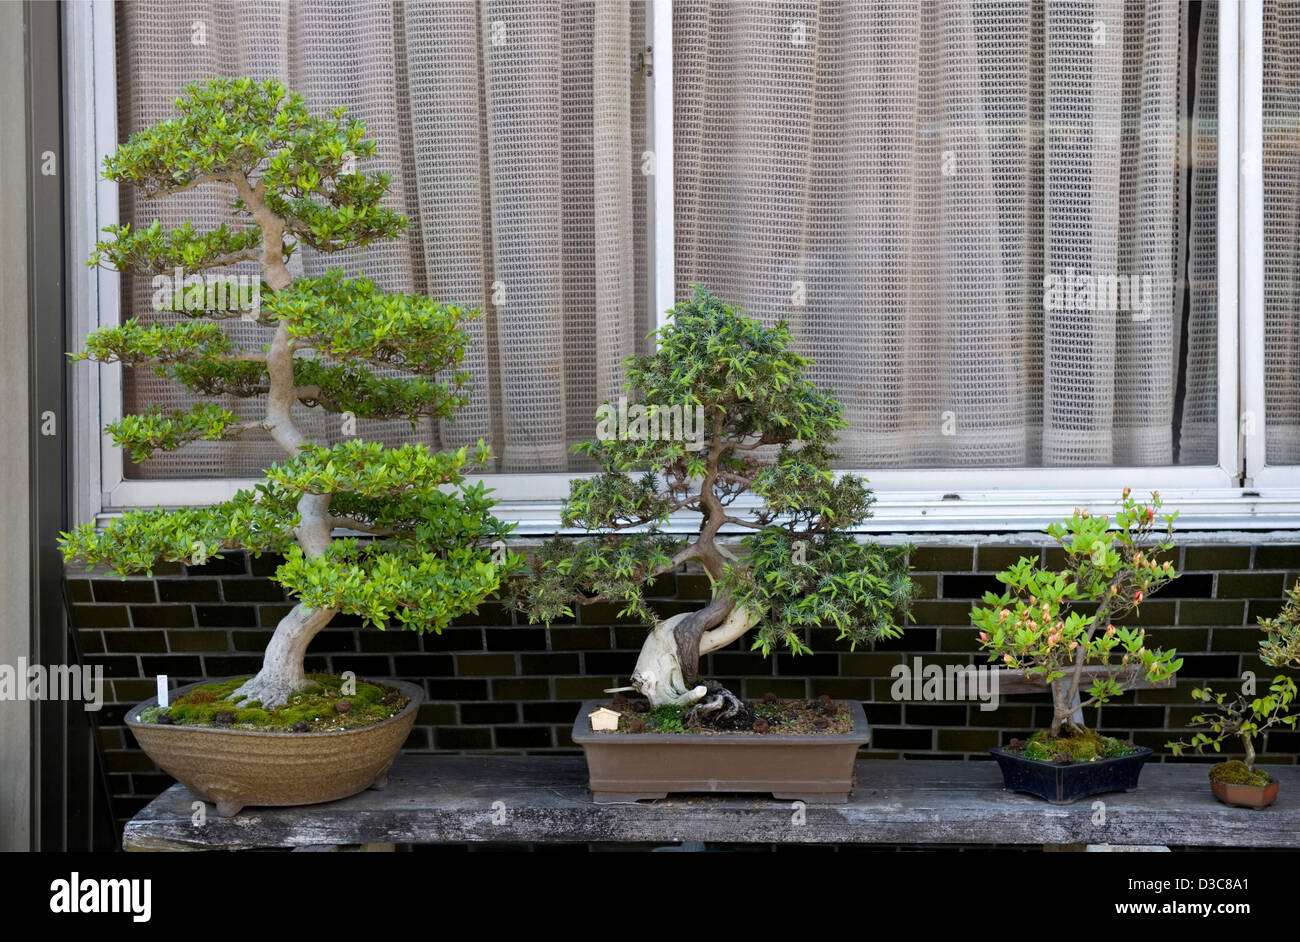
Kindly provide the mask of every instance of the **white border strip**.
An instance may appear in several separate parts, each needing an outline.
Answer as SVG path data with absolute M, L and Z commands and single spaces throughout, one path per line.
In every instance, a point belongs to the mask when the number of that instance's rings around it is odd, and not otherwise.
M 647 40 L 653 55 L 652 75 L 647 79 L 647 127 L 650 149 L 654 156 L 654 172 L 649 178 L 648 216 L 652 312 L 649 323 L 662 328 L 668 321 L 666 313 L 675 304 L 675 233 L 673 121 L 673 55 L 672 6 L 670 0 L 646 0 Z
M 1239 340 L 1238 325 L 1238 180 L 1241 161 L 1239 150 L 1239 53 L 1237 4 L 1222 1 L 1219 5 L 1218 67 L 1217 186 L 1217 305 L 1218 309 L 1217 352 L 1219 390 L 1218 421 L 1218 464 L 1234 475 L 1239 474 L 1240 462 Z

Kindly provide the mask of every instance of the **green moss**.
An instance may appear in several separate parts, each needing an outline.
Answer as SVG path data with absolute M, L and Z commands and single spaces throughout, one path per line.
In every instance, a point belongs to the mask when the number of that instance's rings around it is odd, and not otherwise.
M 1209 772 L 1209 779 L 1225 784 L 1242 784 L 1262 787 L 1269 784 L 1271 780 L 1270 776 L 1261 769 L 1252 769 L 1240 760 L 1231 760 L 1212 766 Z
M 652 711 L 647 715 L 650 721 L 649 726 L 652 731 L 661 732 L 674 732 L 679 733 L 685 731 L 681 719 L 684 710 L 680 707 L 670 704 L 665 704 Z
M 235 728 L 269 731 L 292 731 L 295 724 L 306 723 L 310 730 L 320 731 L 363 727 L 389 718 L 405 708 L 409 701 L 389 688 L 362 681 L 346 681 L 342 678 L 325 675 L 311 675 L 311 685 L 291 696 L 286 704 L 270 710 L 265 709 L 260 701 L 233 699 L 234 691 L 249 678 L 245 677 L 200 686 L 175 699 L 168 711 L 175 725 L 194 726 L 212 726 L 217 715 L 223 713 L 233 714 Z M 155 723 L 162 710 L 152 706 L 141 714 L 140 722 Z M 345 697 L 353 702 L 354 710 L 339 715 L 334 704 Z M 344 682 L 355 683 L 355 692 L 343 694 Z
M 1022 754 L 1026 758 L 1042 761 L 1054 761 L 1057 755 L 1069 755 L 1074 762 L 1088 762 L 1103 758 L 1111 758 L 1133 754 L 1136 748 L 1113 737 L 1104 737 L 1092 730 L 1080 727 L 1070 731 L 1069 735 L 1053 739 L 1045 730 L 1036 731 L 1027 741 Z

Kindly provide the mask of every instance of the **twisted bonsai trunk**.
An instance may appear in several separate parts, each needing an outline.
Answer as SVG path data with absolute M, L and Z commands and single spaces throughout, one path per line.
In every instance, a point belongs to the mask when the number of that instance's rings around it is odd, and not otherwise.
M 307 647 L 318 632 L 333 618 L 338 609 L 312 609 L 300 601 L 279 623 L 265 653 L 261 670 L 232 695 L 258 701 L 267 709 L 285 704 L 291 694 L 308 685 L 303 665 Z M 263 426 L 289 457 L 295 455 L 306 440 L 293 421 L 290 410 L 298 397 L 293 365 L 294 348 L 285 323 L 280 323 L 265 358 L 269 381 L 266 413 Z M 230 179 L 262 232 L 262 252 L 260 260 L 264 280 L 270 289 L 277 292 L 291 285 L 292 278 L 284 262 L 284 221 L 267 207 L 263 182 L 253 187 L 245 176 L 235 172 Z M 332 530 L 329 495 L 304 494 L 296 505 L 301 519 L 294 536 L 307 557 L 321 556 L 329 546 Z

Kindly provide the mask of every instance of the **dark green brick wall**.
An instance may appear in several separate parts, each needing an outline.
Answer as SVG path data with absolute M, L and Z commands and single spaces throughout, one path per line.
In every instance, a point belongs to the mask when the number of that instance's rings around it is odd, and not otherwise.
M 568 734 L 580 700 L 627 680 L 644 636 L 644 626 L 617 618 L 617 605 L 588 605 L 575 621 L 546 627 L 522 625 L 498 604 L 490 604 L 437 636 L 360 628 L 356 620 L 341 616 L 312 643 L 308 670 L 353 671 L 359 676 L 396 677 L 423 683 L 429 696 L 406 747 L 408 751 L 574 753 Z M 1023 555 L 1060 552 L 1028 545 L 918 545 L 911 562 L 922 593 L 906 638 L 853 653 L 829 631 L 812 631 L 813 656 L 776 655 L 768 660 L 737 645 L 705 657 L 704 673 L 747 695 L 816 696 L 863 699 L 876 736 L 867 758 L 980 758 L 988 748 L 1047 724 L 1051 711 L 1046 694 L 1004 697 L 999 710 L 982 712 L 977 704 L 894 702 L 890 695 L 890 667 L 919 655 L 928 663 L 971 664 L 977 646 L 967 617 L 973 601 L 998 584 L 991 575 Z M 267 578 L 278 560 L 230 554 L 203 567 L 160 569 L 151 580 L 70 573 L 74 615 L 89 662 L 103 666 L 109 690 L 100 718 L 118 814 L 127 817 L 172 782 L 139 751 L 121 721 L 127 707 L 154 694 L 156 674 L 167 673 L 175 684 L 256 671 L 272 627 L 288 608 L 278 586 Z M 1276 614 L 1300 569 L 1300 545 L 1187 545 L 1180 547 L 1182 577 L 1142 606 L 1140 620 L 1159 645 L 1176 647 L 1186 658 L 1176 689 L 1132 692 L 1086 717 L 1090 724 L 1163 752 L 1163 745 L 1193 714 L 1189 689 L 1213 680 L 1225 687 L 1245 670 L 1272 677 L 1256 656 L 1258 616 Z M 698 606 L 708 593 L 703 575 L 684 572 L 658 579 L 650 594 L 663 617 Z M 1297 762 L 1300 732 L 1272 735 L 1264 761 Z

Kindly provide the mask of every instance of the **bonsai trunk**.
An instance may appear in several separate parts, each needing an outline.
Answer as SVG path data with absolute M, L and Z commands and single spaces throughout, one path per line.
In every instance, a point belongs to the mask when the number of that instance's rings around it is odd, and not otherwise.
M 1242 737 L 1245 752 L 1244 761 L 1248 769 L 1253 770 L 1256 758 L 1256 755 L 1250 735 Z
M 644 643 L 632 676 L 632 686 L 650 701 L 652 708 L 668 704 L 686 707 L 693 705 L 706 695 L 708 687 L 697 683 L 700 656 L 725 646 L 745 634 L 756 623 L 747 610 L 737 607 L 727 598 L 719 596 L 700 611 L 675 615 L 659 623 L 651 632 Z
M 1055 738 L 1059 737 L 1064 726 L 1074 727 L 1071 690 L 1072 686 L 1068 688 L 1063 682 L 1065 678 L 1059 678 L 1051 683 L 1053 698 L 1053 717 L 1051 725 L 1048 731 L 1050 737 Z
M 261 670 L 241 686 L 232 696 L 260 702 L 264 708 L 271 708 L 285 704 L 291 694 L 306 687 L 308 683 L 304 669 L 304 656 L 310 641 L 336 614 L 337 609 L 312 609 L 299 602 L 279 623 L 266 651 Z

